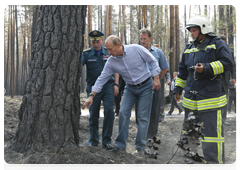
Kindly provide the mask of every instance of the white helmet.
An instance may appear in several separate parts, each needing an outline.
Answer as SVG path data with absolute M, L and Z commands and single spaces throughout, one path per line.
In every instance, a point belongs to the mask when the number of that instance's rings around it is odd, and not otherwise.
M 198 16 L 195 16 L 191 18 L 190 19 L 187 24 L 186 26 L 186 30 L 187 28 L 190 32 L 190 28 L 193 27 L 200 27 L 201 33 L 204 34 L 214 33 L 213 29 L 210 22 L 206 17 L 207 16 L 203 16 L 202 15 Z

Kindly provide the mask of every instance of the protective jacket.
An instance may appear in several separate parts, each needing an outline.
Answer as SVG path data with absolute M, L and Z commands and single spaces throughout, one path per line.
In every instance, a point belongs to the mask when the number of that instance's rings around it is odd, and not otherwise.
M 203 112 L 211 110 L 217 110 L 227 104 L 227 100 L 226 95 L 221 82 L 220 78 L 226 70 L 230 70 L 232 68 L 233 64 L 231 57 L 231 53 L 229 48 L 227 44 L 218 37 L 207 36 L 202 42 L 198 44 L 192 43 L 187 45 L 182 55 L 181 60 L 179 64 L 179 72 L 175 82 L 175 85 L 173 93 L 175 94 L 177 93 L 181 94 L 184 89 L 185 93 L 183 99 L 183 107 L 195 111 L 199 111 Z M 204 67 L 204 73 L 197 73 L 194 68 L 197 63 L 202 63 Z

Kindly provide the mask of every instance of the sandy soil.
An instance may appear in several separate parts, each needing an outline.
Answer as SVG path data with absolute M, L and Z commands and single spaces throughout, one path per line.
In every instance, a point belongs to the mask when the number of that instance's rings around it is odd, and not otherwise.
M 149 158 L 146 156 L 140 157 L 133 154 L 134 150 L 134 146 L 137 129 L 134 114 L 131 118 L 129 129 L 128 143 L 127 148 L 127 153 L 121 153 L 115 154 L 103 149 L 101 143 L 96 147 L 91 147 L 87 145 L 89 138 L 88 113 L 87 110 L 83 112 L 80 119 L 80 128 L 79 132 L 81 141 L 78 147 L 74 146 L 63 147 L 57 150 L 49 150 L 42 152 L 30 152 L 23 154 L 14 152 L 8 148 L 11 141 L 14 137 L 18 126 L 18 112 L 21 102 L 21 96 L 15 96 L 15 98 L 11 98 L 8 96 L 4 96 L 4 157 L 6 162 L 10 164 L 167 164 L 165 163 L 174 164 L 185 164 L 185 158 L 181 149 L 179 149 L 176 145 L 179 140 L 183 121 L 183 114 L 177 115 L 177 111 L 176 109 L 172 116 L 166 116 L 165 119 L 166 123 L 159 123 L 159 131 L 157 136 L 161 141 L 160 145 L 154 144 L 159 148 L 154 152 L 158 152 L 157 159 Z M 228 126 L 224 126 L 225 142 L 225 154 L 226 164 L 231 164 L 235 162 L 236 158 L 236 113 L 232 113 L 228 115 L 227 121 L 232 125 Z M 118 117 L 115 118 L 112 140 L 113 146 L 118 133 Z M 101 141 L 102 126 L 103 118 L 101 116 L 99 125 L 100 141 Z M 86 100 L 86 94 L 81 94 L 81 104 Z M 166 105 L 165 110 L 166 114 L 170 108 L 170 105 Z M 199 155 L 202 156 L 201 145 L 198 150 Z M 202 164 L 200 163 L 195 161 L 195 164 Z

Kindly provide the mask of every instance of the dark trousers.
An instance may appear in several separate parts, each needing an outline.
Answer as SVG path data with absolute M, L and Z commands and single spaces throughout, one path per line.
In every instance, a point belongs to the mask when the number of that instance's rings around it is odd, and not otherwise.
M 115 113 L 119 114 L 120 106 L 121 98 L 123 94 L 124 88 L 126 84 L 122 77 L 122 76 L 119 75 L 119 92 L 117 96 L 115 96 Z
M 169 114 L 172 114 L 173 111 L 175 106 L 178 108 L 179 112 L 182 112 L 182 110 L 180 106 L 178 104 L 174 98 L 174 96 L 172 92 L 171 92 L 170 96 L 171 94 L 171 108 L 169 112 Z
M 230 97 L 229 95 L 228 108 L 228 112 L 231 112 L 231 107 L 233 100 L 234 102 L 235 110 L 234 110 L 236 114 L 236 96 L 234 97 Z
M 97 146 L 99 143 L 99 130 L 98 132 L 99 124 L 99 117 L 100 111 L 101 101 L 103 101 L 104 109 L 104 117 L 102 133 L 102 144 L 104 145 L 110 143 L 111 143 L 111 138 L 113 129 L 114 115 L 113 107 L 114 103 L 113 83 L 106 83 L 103 87 L 102 91 L 95 96 L 93 100 L 93 102 L 89 110 L 90 114 L 89 118 L 90 138 L 88 144 Z M 88 92 L 88 96 L 89 98 L 89 94 Z
M 157 135 L 158 130 L 159 118 L 160 114 L 161 100 L 161 87 L 159 90 L 153 93 L 152 103 L 151 112 L 150 121 L 148 131 L 147 138 L 152 138 Z
M 201 128 L 201 132 L 203 133 L 204 137 L 204 139 L 202 139 L 202 147 L 204 158 L 207 161 L 211 163 L 221 164 L 225 162 L 224 149 L 224 133 L 222 121 L 222 113 L 221 113 L 223 109 L 218 109 L 220 110 L 203 112 L 202 113 L 198 112 L 194 112 L 197 118 L 196 121 L 199 122 L 203 122 L 203 127 L 205 128 Z M 185 109 L 185 120 L 187 119 L 188 115 L 192 111 L 188 109 Z

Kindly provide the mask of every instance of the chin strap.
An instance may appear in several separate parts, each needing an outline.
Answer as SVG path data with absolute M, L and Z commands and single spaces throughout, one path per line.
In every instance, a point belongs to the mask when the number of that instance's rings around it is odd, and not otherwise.
M 197 44 L 197 42 L 199 38 L 201 33 L 199 33 L 199 34 L 195 40 L 194 39 L 194 44 Z

